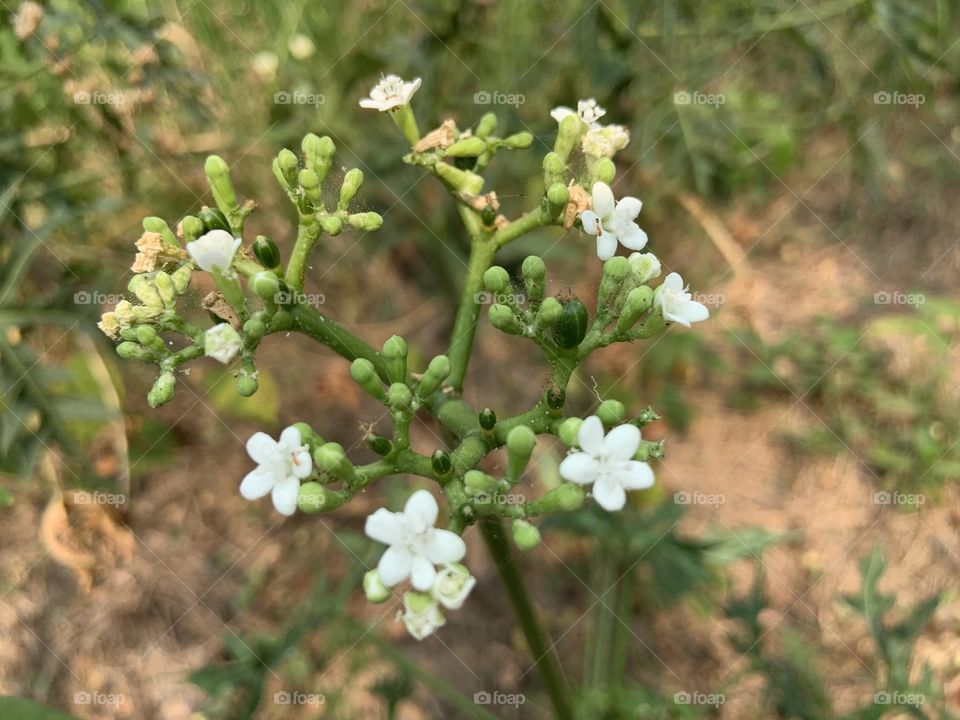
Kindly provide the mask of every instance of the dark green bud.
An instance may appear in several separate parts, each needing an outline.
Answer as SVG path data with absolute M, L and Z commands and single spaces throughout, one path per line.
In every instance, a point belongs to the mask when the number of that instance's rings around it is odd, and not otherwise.
M 557 387 L 553 387 L 548 390 L 545 395 L 548 407 L 552 410 L 560 410 L 564 406 L 566 398 L 565 391 Z
M 438 448 L 433 454 L 431 458 L 432 468 L 434 472 L 439 476 L 444 476 L 450 473 L 452 469 L 452 462 L 448 453 Z
M 258 235 L 253 244 L 253 252 L 258 261 L 268 270 L 279 268 L 281 262 L 280 253 L 278 247 L 274 241 L 268 237 L 263 235 Z
M 383 457 L 389 455 L 393 449 L 393 444 L 391 440 L 383 435 L 372 434 L 367 438 L 368 445 L 373 452 Z
M 482 429 L 488 431 L 492 431 L 498 421 L 495 412 L 489 408 L 485 408 L 479 413 L 478 417 L 479 423 Z
M 200 209 L 199 218 L 203 225 L 204 233 L 217 229 L 232 232 L 230 226 L 224 213 L 217 208 L 212 208 L 205 206 Z
M 494 225 L 497 215 L 496 209 L 490 204 L 486 204 L 480 212 L 481 220 L 486 228 Z
M 583 340 L 587 332 L 588 316 L 586 308 L 582 302 L 577 299 L 573 299 L 565 303 L 560 316 L 554 326 L 553 335 L 554 340 L 558 346 L 564 349 L 576 348 Z

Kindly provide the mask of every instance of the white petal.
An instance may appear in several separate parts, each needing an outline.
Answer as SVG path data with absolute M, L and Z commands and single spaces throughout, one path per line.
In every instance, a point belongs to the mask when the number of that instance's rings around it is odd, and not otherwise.
M 612 429 L 606 436 L 604 440 L 604 446 L 605 454 L 613 460 L 624 461 L 630 460 L 637 451 L 641 438 L 640 430 L 636 426 L 629 424 L 623 424 Z
M 264 464 L 274 460 L 276 453 L 277 443 L 270 436 L 263 432 L 257 432 L 249 438 L 246 444 L 246 449 L 250 458 L 259 464 Z
M 610 232 L 606 231 L 597 236 L 597 254 L 599 259 L 605 261 L 611 258 L 615 255 L 617 248 L 617 237 Z
M 294 476 L 302 480 L 310 476 L 312 469 L 312 457 L 309 451 L 306 449 L 292 455 L 292 468 Z
M 465 555 L 466 547 L 462 538 L 454 532 L 443 529 L 437 529 L 432 532 L 424 551 L 425 556 L 433 563 L 448 563 L 460 561 Z
M 599 217 L 596 213 L 590 210 L 586 210 L 581 213 L 580 217 L 583 229 L 586 233 L 593 235 L 597 233 Z
M 375 109 L 382 112 L 388 109 L 385 102 L 369 98 L 364 98 L 359 101 L 360 107 L 367 109 Z
M 421 78 L 417 77 L 412 81 L 403 84 L 403 88 L 402 99 L 404 104 L 408 104 L 421 85 Z
M 681 316 L 675 314 L 664 307 L 663 310 L 663 315 L 664 319 L 668 322 L 674 322 L 684 326 L 685 327 L 690 327 L 690 323 L 685 319 Z
M 635 223 L 631 222 L 622 229 L 618 234 L 618 238 L 620 243 L 629 249 L 634 250 L 640 250 L 644 248 L 648 241 L 648 235 Z
M 673 313 L 689 323 L 693 322 L 697 322 L 705 320 L 709 317 L 709 312 L 706 306 L 696 301 L 690 301 L 675 309 Z
M 413 559 L 411 574 L 411 582 L 414 588 L 421 591 L 429 591 L 432 587 L 437 574 L 433 564 L 423 556 L 418 556 Z
M 604 432 L 602 422 L 598 416 L 590 416 L 582 423 L 578 433 L 578 443 L 583 451 L 593 456 L 597 456 L 602 453 L 603 449 Z
M 672 272 L 667 275 L 663 282 L 664 288 L 673 289 L 679 291 L 683 291 L 683 281 L 681 276 L 677 272 Z
M 243 480 L 240 487 L 240 493 L 245 499 L 252 500 L 256 500 L 263 497 L 271 491 L 275 483 L 275 475 L 270 470 L 263 468 L 257 468 L 246 475 Z
M 284 515 L 289 516 L 293 515 L 297 508 L 297 500 L 300 484 L 299 480 L 295 477 L 291 477 L 275 484 L 272 491 L 271 496 L 274 505 L 277 511 Z
M 407 550 L 401 546 L 393 545 L 385 551 L 378 564 L 377 570 L 381 581 L 385 585 L 389 587 L 395 586 L 409 576 L 413 565 L 414 556 Z
M 365 535 L 377 541 L 389 545 L 396 545 L 402 543 L 404 539 L 404 526 L 397 514 L 384 508 L 380 508 L 367 518 L 365 525 Z
M 632 221 L 637 217 L 641 210 L 642 206 L 642 202 L 637 198 L 630 196 L 621 198 L 617 203 L 614 213 L 618 218 L 627 221 Z
M 598 182 L 593 185 L 592 192 L 592 209 L 602 218 L 606 218 L 612 215 L 615 209 L 614 196 L 610 186 L 602 182 Z
M 626 494 L 624 489 L 616 479 L 610 476 L 605 476 L 594 483 L 592 491 L 593 496 L 601 507 L 609 511 L 619 511 L 624 507 L 626 500 Z
M 653 471 L 649 464 L 645 462 L 631 460 L 624 464 L 623 470 L 617 474 L 617 479 L 621 485 L 627 490 L 636 490 L 645 489 L 653 486 L 655 479 Z
M 279 438 L 280 443 L 284 444 L 291 450 L 302 445 L 302 438 L 300 430 L 294 426 L 289 426 L 283 430 Z
M 579 452 L 567 456 L 561 463 L 559 469 L 560 475 L 565 479 L 578 484 L 588 485 L 594 482 L 598 472 L 598 464 L 595 458 L 586 452 Z
M 415 527 L 422 529 L 433 526 L 436 521 L 438 513 L 438 506 L 436 500 L 429 491 L 421 489 L 415 492 L 407 501 L 403 512 Z
M 563 106 L 559 106 L 550 111 L 550 116 L 559 123 L 568 116 L 571 115 L 576 114 L 571 108 Z

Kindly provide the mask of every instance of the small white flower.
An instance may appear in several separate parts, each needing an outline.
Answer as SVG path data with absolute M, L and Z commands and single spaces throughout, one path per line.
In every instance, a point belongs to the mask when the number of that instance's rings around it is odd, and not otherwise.
M 460 563 L 444 565 L 437 573 L 431 592 L 433 598 L 446 608 L 451 610 L 460 608 L 475 585 L 477 580 L 471 576 L 467 568 Z
M 384 112 L 408 104 L 421 85 L 421 79 L 416 77 L 413 81 L 407 82 L 397 75 L 390 74 L 385 76 L 371 89 L 369 98 L 360 99 L 359 104 L 362 108 L 375 109 Z
M 241 243 L 241 238 L 235 238 L 227 231 L 220 229 L 210 231 L 191 242 L 187 243 L 187 250 L 193 259 L 201 269 L 210 272 L 217 268 L 222 272 L 228 269 L 237 250 Z
M 581 147 L 584 154 L 596 158 L 612 158 L 616 152 L 626 147 L 629 142 L 630 137 L 628 129 L 621 125 L 610 125 L 589 130 L 582 136 Z
M 674 272 L 667 275 L 660 287 L 655 291 L 654 304 L 661 309 L 665 320 L 669 322 L 676 322 L 688 327 L 694 322 L 706 320 L 709 316 L 709 312 L 706 306 L 693 300 L 679 273 Z
M 581 485 L 593 485 L 592 494 L 600 506 L 609 511 L 622 510 L 626 501 L 626 490 L 637 490 L 651 487 L 654 483 L 654 473 L 647 463 L 633 460 L 641 439 L 641 432 L 635 425 L 625 424 L 614 428 L 605 435 L 600 417 L 592 416 L 582 422 L 578 435 L 578 441 L 581 451 L 568 455 L 560 464 L 560 473 L 563 478 Z
M 597 121 L 606 114 L 606 110 L 597 104 L 596 99 L 591 98 L 578 101 L 577 110 L 575 111 L 569 107 L 561 106 L 554 108 L 551 112 L 551 116 L 559 123 L 563 121 L 569 115 L 577 115 L 591 129 L 599 129 L 600 125 Z
M 661 264 L 658 258 L 652 253 L 633 252 L 628 258 L 629 263 L 633 277 L 633 282 L 638 285 L 644 284 L 659 276 L 661 272 Z
M 248 439 L 246 446 L 249 456 L 258 464 L 257 468 L 246 475 L 240 486 L 240 495 L 249 500 L 256 500 L 270 493 L 275 507 L 279 513 L 290 516 L 296 511 L 300 482 L 312 473 L 312 459 L 308 446 L 303 444 L 300 430 L 292 426 L 283 430 L 277 442 L 265 433 L 259 431 Z
M 204 343 L 205 355 L 215 359 L 224 364 L 228 364 L 235 358 L 242 348 L 242 339 L 238 332 L 228 323 L 220 323 L 204 332 Z
M 315 45 L 310 37 L 304 34 L 299 33 L 292 36 L 288 45 L 291 55 L 298 60 L 306 60 L 314 54 L 316 49 Z
M 275 52 L 267 51 L 262 51 L 255 54 L 251 61 L 251 67 L 260 80 L 267 82 L 272 81 L 276 76 L 279 65 L 279 59 Z
M 584 231 L 597 236 L 597 256 L 604 261 L 615 255 L 618 242 L 631 250 L 641 250 L 647 244 L 647 234 L 634 222 L 642 207 L 641 201 L 634 197 L 624 197 L 615 203 L 613 192 L 606 183 L 596 182 L 592 189 L 592 210 L 583 211 L 580 217 Z
M 436 601 L 429 595 L 421 593 L 407 592 L 404 596 L 404 611 L 401 617 L 409 634 L 418 641 L 423 640 L 445 624 L 446 620 Z
M 456 533 L 434 527 L 438 513 L 438 506 L 432 494 L 425 490 L 418 490 L 408 500 L 402 512 L 392 512 L 384 508 L 379 509 L 366 519 L 365 533 L 374 540 L 389 545 L 378 564 L 379 577 L 384 584 L 391 587 L 410 577 L 415 589 L 426 592 L 432 588 L 436 575 L 435 564 L 455 563 L 462 559 L 466 551 L 465 543 Z

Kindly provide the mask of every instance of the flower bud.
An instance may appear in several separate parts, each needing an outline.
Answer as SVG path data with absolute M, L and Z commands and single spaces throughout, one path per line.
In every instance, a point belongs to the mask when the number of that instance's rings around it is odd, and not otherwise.
M 340 444 L 333 442 L 328 442 L 317 448 L 312 455 L 318 468 L 341 480 L 348 481 L 353 479 L 355 475 L 354 467 L 346 456 L 344 449 Z
M 432 359 L 420 380 L 418 388 L 418 395 L 423 398 L 429 397 L 441 387 L 444 380 L 449 376 L 450 370 L 450 363 L 447 355 L 439 355 Z
M 229 168 L 226 162 L 218 156 L 212 155 L 207 158 L 204 169 L 217 206 L 228 216 L 232 216 L 238 213 L 240 209 L 235 190 L 229 175 Z
M 609 310 L 611 305 L 619 293 L 625 280 L 630 272 L 630 264 L 626 257 L 616 256 L 604 262 L 598 294 L 598 311 L 603 312 Z
M 563 184 L 566 167 L 564 159 L 555 152 L 550 151 L 544 156 L 543 165 L 545 186 L 549 187 L 555 184 Z
M 651 307 L 653 299 L 653 290 L 647 286 L 643 285 L 631 290 L 627 295 L 616 330 L 620 333 L 624 333 L 628 332 L 644 313 Z
M 181 220 L 180 225 L 184 241 L 191 242 L 202 236 L 205 232 L 203 222 L 197 217 L 191 215 L 187 215 Z
M 181 266 L 170 275 L 175 291 L 178 295 L 182 295 L 188 290 L 192 276 L 192 269 L 188 263 Z
M 374 434 L 370 434 L 367 441 L 371 450 L 382 457 L 389 455 L 393 449 L 393 444 L 391 440 L 385 436 Z
M 255 394 L 259 387 L 258 377 L 256 371 L 247 371 L 241 370 L 236 379 L 236 386 L 238 394 L 244 397 L 249 397 Z
M 340 217 L 332 215 L 321 217 L 319 222 L 322 229 L 325 233 L 331 236 L 338 236 L 342 231 L 343 225 L 343 221 Z
M 496 489 L 497 485 L 497 480 L 490 475 L 477 469 L 467 471 L 464 475 L 464 485 L 468 492 L 473 494 L 484 493 L 488 493 Z
M 523 149 L 529 147 L 533 141 L 533 135 L 529 132 L 523 131 L 506 137 L 502 141 L 502 145 L 511 149 Z
M 279 183 L 288 191 L 292 191 L 296 188 L 299 165 L 299 161 L 294 153 L 288 149 L 284 148 L 278 154 L 273 163 L 273 169 Z
M 523 552 L 529 551 L 537 547 L 541 542 L 541 536 L 539 531 L 533 524 L 521 519 L 515 519 L 512 524 L 512 532 L 514 541 L 518 549 Z
M 616 168 L 614 162 L 609 158 L 599 158 L 596 162 L 593 168 L 593 182 L 603 182 L 608 184 L 613 182 L 616 174 Z
M 483 115 L 477 125 L 474 134 L 480 138 L 486 138 L 496 129 L 498 122 L 496 114 L 489 112 Z
M 365 358 L 356 358 L 351 365 L 350 370 L 351 377 L 370 395 L 374 398 L 382 402 L 387 398 L 381 381 L 372 362 Z
M 623 423 L 625 415 L 625 408 L 623 403 L 612 398 L 601 403 L 597 409 L 596 414 L 605 426 L 610 427 L 616 426 Z
M 461 608 L 464 602 L 476 583 L 466 567 L 459 563 L 450 563 L 440 568 L 437 573 L 431 593 L 434 599 L 444 607 L 452 610 Z
M 345 175 L 341 188 L 339 198 L 338 209 L 342 211 L 346 210 L 349 204 L 353 199 L 360 188 L 364 179 L 363 172 L 358 168 L 351 168 Z
M 152 281 L 144 274 L 137 274 L 132 277 L 128 284 L 128 290 L 133 293 L 144 305 L 148 307 L 161 309 L 165 307 L 163 300 L 156 287 Z
M 308 133 L 303 139 L 301 145 L 307 167 L 315 171 L 320 183 L 325 179 L 332 165 L 332 160 L 336 149 L 333 141 L 327 136 L 320 137 L 312 133 Z
M 281 262 L 280 253 L 278 247 L 274 241 L 265 235 L 258 235 L 255 240 L 252 247 L 254 255 L 264 268 L 271 270 L 278 268 Z
M 659 260 L 653 253 L 648 253 L 634 252 L 627 258 L 631 268 L 631 280 L 634 285 L 642 285 L 659 276 L 661 272 L 661 264 Z
M 664 456 L 665 440 L 655 441 L 651 441 L 641 440 L 639 447 L 633 458 L 634 460 L 645 461 L 652 459 L 662 460 Z
M 382 354 L 384 361 L 386 372 L 389 380 L 396 383 L 402 383 L 406 378 L 406 362 L 408 349 L 407 344 L 401 337 L 394 335 L 389 338 L 384 344 L 382 348 Z
M 480 212 L 480 216 L 484 226 L 489 228 L 494 226 L 497 218 L 497 212 L 494 206 L 488 203 L 484 206 Z
M 510 286 L 510 278 L 508 273 L 503 267 L 497 266 L 492 266 L 483 274 L 483 282 L 486 289 L 490 292 L 496 294 L 504 293 Z
M 220 209 L 203 206 L 198 216 L 199 219 L 203 225 L 205 233 L 214 230 L 223 230 L 232 234 L 226 215 Z
M 508 466 L 507 479 L 514 484 L 519 481 L 529 461 L 536 442 L 536 436 L 532 429 L 525 425 L 519 425 L 510 430 L 507 436 Z
M 412 393 L 409 387 L 402 382 L 396 382 L 389 386 L 387 393 L 387 403 L 392 409 L 402 411 L 409 410 L 412 402 Z
M 478 414 L 478 421 L 481 428 L 487 431 L 492 431 L 496 425 L 497 421 L 497 417 L 494 411 L 489 408 L 485 408 Z
M 528 503 L 527 508 L 531 514 L 539 514 L 556 512 L 573 511 L 579 509 L 584 503 L 586 496 L 586 492 L 582 486 L 572 483 L 565 483 L 548 492 L 536 500 Z
M 445 162 L 439 162 L 434 166 L 437 174 L 444 182 L 454 190 L 467 193 L 471 195 L 479 195 L 482 190 L 484 181 L 482 177 L 470 171 L 459 169 Z
M 350 225 L 360 230 L 367 231 L 375 231 L 381 228 L 383 224 L 383 220 L 382 216 L 375 212 L 364 212 L 362 213 L 355 213 L 348 216 L 347 221 Z
M 569 199 L 569 192 L 566 186 L 560 182 L 555 182 L 548 187 L 547 194 L 546 193 L 551 217 L 556 218 L 565 209 Z
M 158 271 L 154 277 L 154 283 L 161 298 L 166 308 L 171 309 L 175 306 L 177 294 L 178 294 L 172 278 L 169 274 L 164 271 Z
M 249 318 L 242 326 L 245 343 L 248 347 L 253 347 L 263 338 L 266 333 L 266 325 L 262 317 L 262 313 L 258 313 Z
M 116 351 L 119 356 L 126 360 L 134 360 L 146 362 L 153 362 L 155 359 L 155 353 L 150 349 L 136 342 L 126 341 L 116 345 Z
M 662 310 L 656 308 L 652 313 L 651 311 L 639 326 L 636 331 L 637 336 L 641 338 L 649 338 L 665 329 L 667 325 L 666 321 L 663 316 Z
M 521 273 L 523 277 L 528 301 L 535 304 L 540 302 L 543 298 L 544 292 L 545 264 L 539 256 L 531 255 L 524 260 L 521 267 Z
M 162 339 L 155 328 L 150 325 L 141 325 L 135 328 L 137 342 L 155 352 L 162 353 L 166 351 L 166 347 Z
M 561 410 L 565 404 L 566 398 L 565 390 L 555 386 L 548 389 L 545 394 L 545 398 L 549 409 L 556 411 Z
M 560 425 L 558 429 L 557 434 L 560 439 L 568 448 L 572 448 L 578 446 L 578 436 L 583 420 L 575 417 L 571 417 L 565 419 Z
M 302 421 L 292 424 L 300 433 L 302 442 L 306 444 L 312 451 L 325 443 L 322 437 L 307 423 Z
M 569 349 L 577 347 L 584 339 L 587 331 L 588 317 L 586 308 L 582 302 L 575 298 L 564 304 L 560 316 L 554 325 L 553 334 L 553 339 L 560 348 Z
M 267 303 L 276 304 L 280 293 L 280 280 L 276 274 L 270 271 L 262 271 L 255 274 L 250 284 L 255 294 Z
M 535 325 L 537 329 L 542 331 L 551 326 L 555 323 L 562 313 L 563 308 L 559 301 L 554 297 L 546 297 L 543 301 L 535 317 Z
M 446 476 L 452 469 L 452 462 L 448 453 L 441 449 L 437 449 L 433 454 L 431 458 L 432 470 L 439 476 Z
M 583 130 L 583 122 L 577 115 L 569 115 L 561 121 L 554 147 L 554 152 L 565 162 L 578 141 Z
M 343 493 L 325 487 L 318 482 L 312 481 L 303 483 L 298 491 L 297 504 L 300 511 L 309 514 L 335 510 L 345 502 L 346 497 Z
M 364 575 L 363 582 L 363 588 L 369 602 L 379 604 L 387 601 L 390 597 L 392 593 L 391 589 L 383 584 L 376 569 L 371 569 Z
M 148 394 L 147 399 L 149 405 L 153 408 L 159 407 L 172 399 L 175 391 L 175 377 L 173 371 L 163 371 L 155 382 Z
M 174 247 L 179 247 L 179 243 L 175 235 L 170 228 L 166 221 L 159 217 L 154 216 L 150 216 L 143 219 L 142 225 L 145 231 L 159 233 L 164 242 Z
M 488 315 L 491 325 L 505 333 L 518 335 L 522 332 L 522 328 L 511 308 L 506 305 L 500 303 L 491 305 L 488 311 Z
M 321 182 L 317 173 L 312 168 L 304 168 L 299 171 L 298 178 L 298 183 L 303 190 L 306 198 L 317 205 L 321 204 L 321 193 L 320 188 Z
M 451 157 L 476 157 L 482 154 L 486 149 L 486 144 L 482 138 L 470 136 L 465 138 L 458 140 L 446 149 L 445 153 Z

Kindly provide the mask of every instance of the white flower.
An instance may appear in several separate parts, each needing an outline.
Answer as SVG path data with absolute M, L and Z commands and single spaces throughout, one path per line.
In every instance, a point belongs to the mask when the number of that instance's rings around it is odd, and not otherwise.
M 408 592 L 404 594 L 404 610 L 402 617 L 405 626 L 410 635 L 419 641 L 424 639 L 446 623 L 445 618 L 438 605 L 431 596 L 422 593 Z
M 658 258 L 652 253 L 634 252 L 627 258 L 631 269 L 633 282 L 638 285 L 644 284 L 660 275 L 661 271 L 661 264 Z
M 257 432 L 247 441 L 246 450 L 259 467 L 247 474 L 240 486 L 240 495 L 249 500 L 256 500 L 270 493 L 277 512 L 288 516 L 294 514 L 301 481 L 312 473 L 312 459 L 308 446 L 303 444 L 300 430 L 292 426 L 283 430 L 277 442 L 264 432 Z
M 476 579 L 471 576 L 467 568 L 460 563 L 444 565 L 437 573 L 431 592 L 433 598 L 448 609 L 460 609 L 476 583 Z
M 316 48 L 311 38 L 303 34 L 299 33 L 292 36 L 288 45 L 291 55 L 298 60 L 305 60 L 312 56 L 315 52 Z
M 568 107 L 560 106 L 553 109 L 550 114 L 559 123 L 563 121 L 569 115 L 577 115 L 591 129 L 599 129 L 600 125 L 597 121 L 606 114 L 606 110 L 597 104 L 595 99 L 592 98 L 578 101 L 577 110 L 575 111 Z
M 240 351 L 242 346 L 242 340 L 238 332 L 228 323 L 220 323 L 204 332 L 204 347 L 206 356 L 211 357 L 224 364 L 230 363 Z
M 624 507 L 626 500 L 626 490 L 637 490 L 651 487 L 654 483 L 654 473 L 647 463 L 633 460 L 641 439 L 641 433 L 635 425 L 626 424 L 613 428 L 605 437 L 602 423 L 599 417 L 591 416 L 582 423 L 578 435 L 578 441 L 581 451 L 568 455 L 560 464 L 560 473 L 563 478 L 582 485 L 593 485 L 592 493 L 600 506 L 609 511 L 617 511 Z
M 432 494 L 425 490 L 418 490 L 408 500 L 402 512 L 392 512 L 384 508 L 379 509 L 366 519 L 365 533 L 374 540 L 389 545 L 378 564 L 378 572 L 382 583 L 391 587 L 410 577 L 415 589 L 426 592 L 432 588 L 436 575 L 435 564 L 453 563 L 462 559 L 466 550 L 464 542 L 456 533 L 434 527 L 438 512 L 438 506 Z
M 629 142 L 630 137 L 628 129 L 621 125 L 610 125 L 589 130 L 582 136 L 581 147 L 584 154 L 596 158 L 612 158 L 616 152 L 624 148 Z
M 268 51 L 262 51 L 255 54 L 251 61 L 251 67 L 260 80 L 267 82 L 272 81 L 276 76 L 279 65 L 279 58 L 274 52 Z
M 655 291 L 654 304 L 661 309 L 665 320 L 669 322 L 677 322 L 689 328 L 691 323 L 705 320 L 709 317 L 709 312 L 705 305 L 693 300 L 679 273 L 674 272 L 667 275 L 660 287 Z
M 600 260 L 607 260 L 615 255 L 618 241 L 628 249 L 639 251 L 647 244 L 647 234 L 640 229 L 635 220 L 641 210 L 642 204 L 640 200 L 634 197 L 624 197 L 615 203 L 612 190 L 606 183 L 596 182 L 592 189 L 592 210 L 587 210 L 581 213 L 581 220 L 584 231 L 597 236 L 597 254 Z
M 412 81 L 408 82 L 396 75 L 391 74 L 384 77 L 371 89 L 369 98 L 360 99 L 359 104 L 362 108 L 375 109 L 382 112 L 392 110 L 398 107 L 408 104 L 421 85 L 421 79 L 417 78 Z
M 210 231 L 193 241 L 187 244 L 187 250 L 193 259 L 201 269 L 210 272 L 217 268 L 222 272 L 229 268 L 235 254 L 241 243 L 241 238 L 235 238 L 227 231 L 220 229 Z

